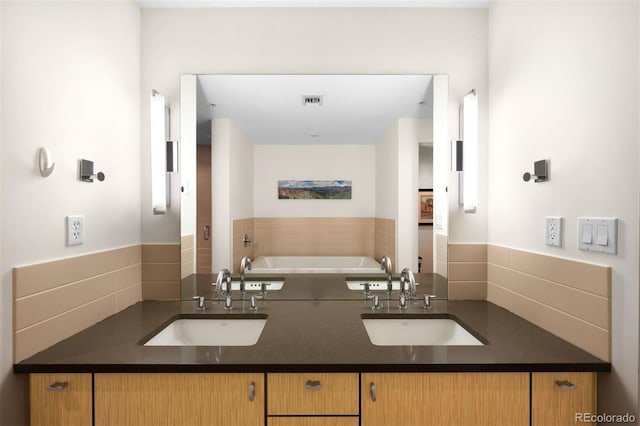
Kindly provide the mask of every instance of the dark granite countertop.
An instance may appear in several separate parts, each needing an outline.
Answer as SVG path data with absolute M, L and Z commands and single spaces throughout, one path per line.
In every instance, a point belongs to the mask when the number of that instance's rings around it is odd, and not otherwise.
M 57 344 L 13 366 L 15 373 L 59 372 L 253 372 L 338 371 L 421 372 L 575 371 L 610 371 L 610 364 L 595 357 L 490 302 L 435 300 L 431 309 L 425 312 L 421 300 L 410 301 L 410 306 L 402 315 L 447 315 L 455 317 L 488 343 L 483 346 L 376 346 L 371 343 L 361 319 L 363 315 L 373 315 L 369 302 L 359 293 L 360 300 L 321 300 L 338 280 L 324 277 L 325 288 L 315 288 L 309 300 L 277 300 L 272 293 L 261 305 L 258 314 L 269 316 L 264 329 L 256 345 L 243 347 L 148 347 L 141 344 L 171 319 L 181 315 L 231 317 L 235 315 L 255 315 L 248 310 L 248 302 L 235 298 L 233 312 L 224 311 L 220 301 L 207 301 L 208 309 L 204 313 L 196 312 L 194 301 L 170 302 L 140 302 Z M 383 309 L 374 313 L 381 316 L 399 314 L 396 296 L 389 300 L 385 295 L 382 299 Z M 311 278 L 298 277 L 289 281 L 290 298 L 296 295 L 295 284 L 310 285 Z

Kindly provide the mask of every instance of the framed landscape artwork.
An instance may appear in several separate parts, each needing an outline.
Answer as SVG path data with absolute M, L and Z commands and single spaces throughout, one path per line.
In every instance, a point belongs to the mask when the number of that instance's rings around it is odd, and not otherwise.
M 278 199 L 351 199 L 352 180 L 278 180 Z
M 420 189 L 418 193 L 419 220 L 418 221 L 419 225 L 433 225 L 433 189 Z

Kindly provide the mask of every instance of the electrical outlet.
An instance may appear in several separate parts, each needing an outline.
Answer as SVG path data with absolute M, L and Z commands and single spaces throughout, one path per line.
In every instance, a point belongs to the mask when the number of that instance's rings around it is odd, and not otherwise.
M 84 227 L 84 216 L 80 215 L 71 215 L 66 217 L 67 231 L 67 245 L 79 245 L 84 243 L 85 232 Z
M 546 245 L 560 247 L 562 246 L 562 225 L 563 221 L 562 217 L 545 217 L 545 241 Z

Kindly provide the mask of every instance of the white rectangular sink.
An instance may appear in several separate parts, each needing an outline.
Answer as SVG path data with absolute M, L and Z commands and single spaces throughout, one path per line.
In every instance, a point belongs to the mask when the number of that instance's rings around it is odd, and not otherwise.
M 245 280 L 245 291 L 261 291 L 262 283 L 267 283 L 266 290 L 267 292 L 272 291 L 277 291 L 282 289 L 284 285 L 284 280 Z M 233 280 L 231 283 L 231 291 L 240 291 L 240 280 Z M 212 286 L 215 287 L 215 283 L 212 283 Z M 223 289 L 225 288 L 223 284 Z
M 356 280 L 350 279 L 346 281 L 349 290 L 358 291 L 364 291 L 365 283 L 369 283 L 369 291 L 387 291 L 387 280 Z M 397 280 L 392 280 L 392 290 L 396 291 L 400 290 L 400 282 Z M 416 285 L 420 285 L 417 282 Z
M 379 346 L 433 346 L 448 345 L 471 346 L 483 345 L 484 344 L 453 319 L 447 318 L 380 318 L 376 319 L 365 318 L 362 320 L 372 344 Z
M 251 346 L 256 344 L 266 324 L 266 318 L 262 317 L 258 319 L 249 319 L 205 318 L 199 319 L 183 318 L 177 319 L 169 324 L 143 345 L 148 346 Z

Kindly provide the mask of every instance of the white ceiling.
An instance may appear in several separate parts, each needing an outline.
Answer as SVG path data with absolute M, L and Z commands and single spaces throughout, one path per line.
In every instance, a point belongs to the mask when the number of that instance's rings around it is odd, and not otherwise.
M 198 123 L 202 124 L 213 118 L 231 118 L 253 144 L 372 144 L 377 142 L 398 118 L 432 117 L 432 100 L 431 75 L 199 75 Z M 323 97 L 322 105 L 303 105 L 302 96 L 319 95 Z
M 137 0 L 138 5 L 142 8 L 193 8 L 216 7 L 425 7 L 448 8 L 487 8 L 492 0 Z

